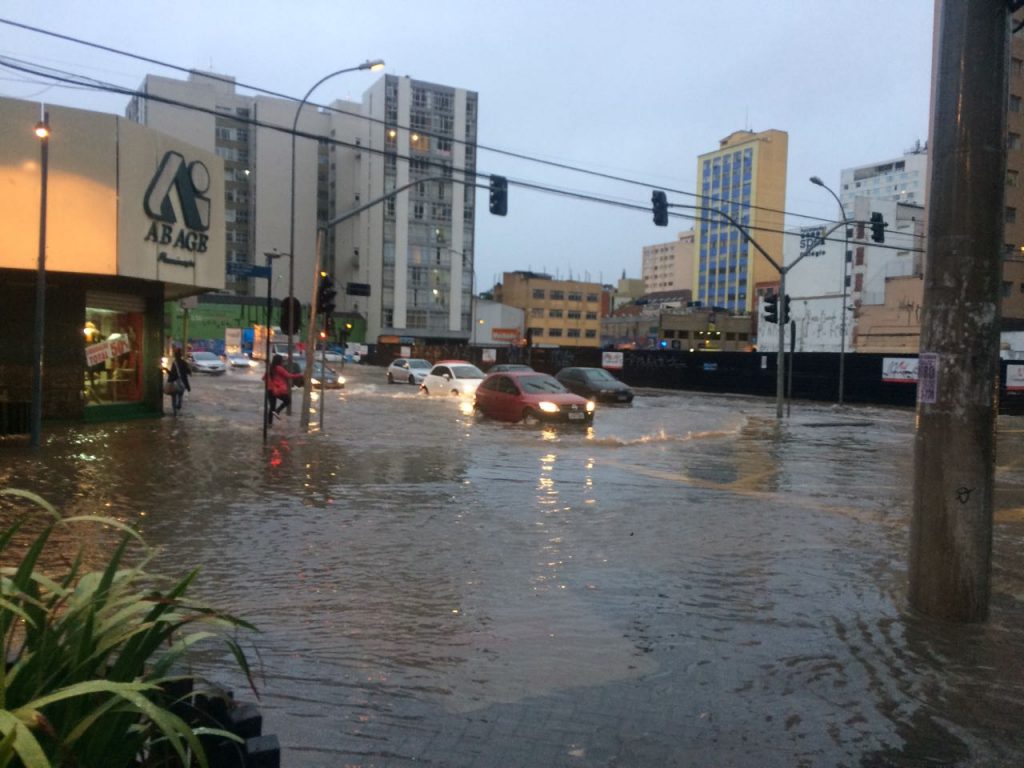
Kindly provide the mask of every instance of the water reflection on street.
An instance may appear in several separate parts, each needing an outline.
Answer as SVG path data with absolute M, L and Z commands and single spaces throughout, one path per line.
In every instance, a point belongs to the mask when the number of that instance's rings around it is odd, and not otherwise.
M 787 766 L 1022 765 L 1024 753 L 1024 420 L 1000 419 L 992 616 L 983 626 L 949 626 L 914 617 L 905 607 L 906 550 L 912 471 L 913 415 L 910 411 L 799 404 L 780 427 L 770 400 L 644 390 L 631 408 L 600 407 L 592 429 L 554 430 L 482 421 L 453 399 L 423 397 L 412 387 L 386 385 L 382 368 L 348 367 L 349 388 L 326 395 L 323 433 L 303 435 L 293 413 L 261 441 L 258 374 L 247 372 L 197 381 L 180 419 L 47 429 L 47 451 L 38 459 L 12 440 L 0 444 L 0 485 L 35 490 L 69 514 L 109 514 L 135 524 L 161 552 L 156 567 L 175 574 L 199 564 L 203 596 L 254 622 L 265 731 L 280 736 L 286 766 L 396 765 L 495 766 Z M 205 661 L 239 691 L 245 687 L 223 659 Z

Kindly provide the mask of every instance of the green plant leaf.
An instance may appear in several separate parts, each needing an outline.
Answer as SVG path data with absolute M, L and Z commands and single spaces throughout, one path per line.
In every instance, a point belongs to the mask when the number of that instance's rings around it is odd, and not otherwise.
M 5 710 L 0 710 L 0 731 L 6 735 L 0 745 L 0 760 L 5 756 L 5 747 L 9 746 L 18 757 L 26 768 L 51 768 L 51 765 L 39 743 L 26 725 L 13 714 Z

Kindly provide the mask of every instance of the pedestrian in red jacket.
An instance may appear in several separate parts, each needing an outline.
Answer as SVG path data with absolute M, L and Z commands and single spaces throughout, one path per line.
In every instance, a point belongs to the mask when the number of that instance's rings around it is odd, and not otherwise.
M 291 381 L 295 379 L 303 379 L 303 373 L 291 373 L 284 366 L 281 354 L 274 354 L 268 372 L 263 377 L 266 384 L 266 395 L 268 406 L 267 420 L 270 427 L 274 418 L 280 416 L 281 411 L 290 406 L 291 400 Z

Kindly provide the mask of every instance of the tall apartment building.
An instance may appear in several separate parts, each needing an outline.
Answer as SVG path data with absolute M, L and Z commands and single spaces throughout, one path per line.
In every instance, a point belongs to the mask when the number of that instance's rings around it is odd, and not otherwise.
M 292 128 L 298 106 L 294 100 L 237 94 L 233 78 L 213 74 L 191 73 L 186 81 L 148 75 L 139 90 L 162 99 L 133 98 L 126 113 L 129 118 L 213 151 L 224 159 L 227 230 L 228 291 L 257 296 L 265 290 L 265 283 L 236 275 L 235 263 L 265 265 L 267 252 L 285 255 L 274 260 L 273 296 L 286 297 L 290 283 L 298 300 L 309 303 L 315 282 L 314 261 L 319 225 L 408 184 L 411 188 L 327 230 L 325 268 L 339 285 L 337 310 L 365 315 L 368 341 L 410 337 L 441 341 L 469 339 L 474 245 L 477 94 L 461 89 L 388 75 L 373 83 L 360 102 L 332 101 L 325 110 L 307 103 L 300 116 L 295 144 L 295 186 L 294 273 L 290 280 Z M 370 286 L 370 296 L 345 295 L 348 282 Z
M 754 239 L 778 262 L 782 258 L 788 136 L 786 132 L 773 129 L 761 132 L 737 131 L 722 139 L 719 148 L 698 158 L 697 177 L 700 181 L 701 201 L 706 208 L 721 210 L 746 228 Z M 778 281 L 777 271 L 741 234 L 735 226 L 721 216 L 707 210 L 699 215 L 695 230 L 696 252 L 693 276 L 695 298 L 706 306 L 721 307 L 733 313 L 749 313 L 753 309 L 756 285 Z
M 1024 48 L 1024 28 L 1013 33 L 1011 44 L 1011 65 L 1009 77 L 1007 157 L 1004 221 L 1004 244 L 1001 311 L 1003 329 L 1009 331 L 1024 331 L 1024 137 Z M 1024 19 L 1019 12 L 1015 17 L 1015 25 Z
M 680 232 L 676 240 L 668 243 L 656 244 L 642 247 L 642 276 L 645 293 L 672 290 L 693 289 L 693 269 L 695 234 L 694 229 L 684 232 Z
M 527 330 L 534 344 L 576 347 L 600 347 L 602 287 L 601 283 L 554 279 L 547 274 L 524 271 L 504 272 L 502 283 L 494 287 L 495 301 L 524 310 Z

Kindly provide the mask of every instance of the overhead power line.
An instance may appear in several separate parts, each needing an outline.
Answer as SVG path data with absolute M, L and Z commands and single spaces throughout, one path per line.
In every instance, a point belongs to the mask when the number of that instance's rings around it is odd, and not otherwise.
M 418 158 L 368 146 L 261 121 L 255 118 L 224 114 L 213 108 L 200 106 L 168 97 L 133 90 L 92 78 L 47 67 L 43 68 L 6 57 L 0 57 L 0 65 L 13 70 L 83 88 L 105 91 L 132 98 L 140 98 L 210 115 L 235 122 L 327 144 L 422 164 L 427 168 L 434 167 L 446 173 L 461 174 L 464 184 L 482 187 L 469 177 L 490 177 L 487 173 L 459 168 L 423 158 Z M 650 205 L 635 203 L 528 181 L 509 178 L 508 183 L 522 188 L 625 209 L 650 212 Z M 792 236 L 795 232 L 763 226 L 744 225 L 747 232 L 771 233 Z M 714 215 L 714 209 L 707 209 L 703 214 L 697 211 L 691 214 L 672 212 L 673 217 L 694 221 Z M 920 249 L 877 244 L 876 247 L 915 252 Z M 825 238 L 837 242 L 844 242 L 836 238 Z M 900 233 L 906 236 L 914 236 L 910 233 Z M 741 207 L 740 203 L 731 203 Z
M 706 199 L 713 203 L 737 204 L 747 209 L 825 223 L 833 220 L 825 218 L 744 203 L 726 198 L 705 198 L 697 193 L 686 190 L 665 187 L 638 179 L 602 172 L 563 162 L 541 158 L 522 153 L 473 142 L 478 151 L 484 151 L 519 160 L 615 182 L 651 189 L 655 188 L 697 200 Z M 199 74 L 206 78 L 278 98 L 299 102 L 296 97 L 254 85 L 243 83 L 231 78 L 178 65 L 76 37 L 56 32 L 9 19 L 0 18 L 0 23 L 98 50 L 188 74 Z M 384 120 L 367 115 L 312 102 L 306 102 L 316 108 L 383 125 L 389 124 Z M 455 141 L 461 141 L 422 130 L 418 131 L 423 135 Z M 395 126 L 411 130 L 409 126 Z

